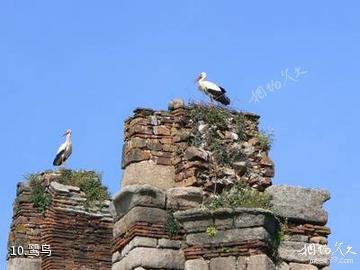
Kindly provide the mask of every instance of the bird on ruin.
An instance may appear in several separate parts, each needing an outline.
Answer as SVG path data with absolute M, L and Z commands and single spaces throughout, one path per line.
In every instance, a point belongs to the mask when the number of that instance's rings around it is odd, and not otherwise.
M 66 136 L 66 139 L 64 143 L 60 145 L 60 146 L 56 154 L 56 156 L 53 162 L 53 165 L 56 166 L 63 166 L 68 158 L 69 158 L 72 152 L 72 147 L 71 136 L 72 132 L 71 129 L 68 129 L 63 136 Z
M 222 87 L 210 81 L 205 80 L 207 76 L 206 72 L 202 72 L 198 77 L 196 80 L 198 84 L 198 88 L 208 96 L 209 96 L 212 104 L 214 100 L 215 101 L 218 102 L 224 105 L 228 105 L 230 104 L 230 100 L 226 95 L 226 90 Z

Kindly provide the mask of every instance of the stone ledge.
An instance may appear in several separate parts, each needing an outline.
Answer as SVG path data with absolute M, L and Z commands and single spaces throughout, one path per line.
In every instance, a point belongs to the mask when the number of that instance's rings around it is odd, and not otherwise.
M 254 240 L 263 240 L 268 243 L 272 243 L 272 238 L 270 234 L 266 230 L 265 228 L 261 227 L 256 227 L 252 228 L 230 229 L 222 231 L 220 230 L 213 236 L 209 236 L 206 232 L 202 233 L 195 233 L 186 235 L 186 243 L 191 246 L 204 245 L 218 245 L 227 244 L 235 242 L 242 242 Z
M 306 188 L 294 186 L 282 185 L 275 185 L 268 188 L 266 192 L 272 196 L 272 209 L 275 214 L 284 218 L 286 218 L 292 221 L 303 223 L 312 223 L 322 225 L 326 225 L 328 218 L 327 211 L 323 207 L 323 203 L 330 199 L 330 195 L 328 191 L 320 189 Z
M 165 193 L 156 187 L 146 184 L 143 185 L 130 185 L 123 187 L 121 191 L 114 195 L 113 200 L 113 204 L 115 211 L 115 220 L 118 220 L 124 216 L 132 209 L 137 206 L 151 207 L 165 209 Z
M 184 270 L 185 259 L 182 251 L 166 249 L 147 248 L 143 247 L 138 247 L 140 248 L 135 248 L 128 253 L 128 255 L 118 262 L 113 265 L 112 270 L 126 270 L 133 269 L 137 267 L 160 269 Z
M 113 235 L 115 236 L 124 234 L 131 226 L 138 222 L 144 222 L 152 224 L 165 224 L 166 220 L 166 210 L 156 208 L 136 206 L 130 210 L 124 217 L 117 221 L 114 225 Z
M 218 229 L 244 228 L 259 227 L 263 227 L 267 229 L 269 233 L 275 233 L 278 229 L 279 225 L 277 220 L 271 211 L 258 208 L 239 208 L 241 207 L 233 209 L 227 208 L 221 208 L 213 211 L 203 208 L 192 209 L 188 210 L 175 212 L 175 217 L 183 226 L 185 230 L 189 233 L 206 231 L 206 228 L 210 226 L 214 226 Z

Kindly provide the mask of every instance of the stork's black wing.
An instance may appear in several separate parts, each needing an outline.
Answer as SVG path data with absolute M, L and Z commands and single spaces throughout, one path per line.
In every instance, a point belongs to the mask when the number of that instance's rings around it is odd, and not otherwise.
M 221 89 L 220 87 L 221 91 L 211 89 L 207 89 L 207 92 L 211 95 L 214 100 L 219 102 L 223 104 L 224 105 L 228 105 L 230 104 L 230 100 L 225 94 L 226 91 L 222 88 Z
M 220 88 L 222 93 L 226 93 L 226 91 L 223 87 L 219 86 L 219 88 Z
M 57 153 L 57 154 L 53 162 L 54 167 L 55 166 L 59 166 L 62 165 L 63 160 L 62 159 L 62 155 L 64 154 L 65 150 L 65 149 L 61 151 Z

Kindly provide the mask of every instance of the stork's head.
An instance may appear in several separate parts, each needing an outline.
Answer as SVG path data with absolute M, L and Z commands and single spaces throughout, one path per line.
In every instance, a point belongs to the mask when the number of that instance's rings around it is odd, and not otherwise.
M 201 80 L 204 80 L 207 76 L 208 75 L 204 72 L 201 72 L 197 78 L 196 81 L 197 82 Z
M 72 132 L 71 129 L 67 129 L 65 133 L 62 135 L 65 136 L 71 135 Z

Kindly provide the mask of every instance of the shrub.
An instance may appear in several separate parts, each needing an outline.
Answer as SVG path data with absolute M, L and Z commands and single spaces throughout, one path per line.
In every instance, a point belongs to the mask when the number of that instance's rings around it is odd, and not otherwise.
M 169 209 L 168 211 L 167 209 L 166 221 L 164 225 L 165 232 L 166 232 L 171 236 L 173 236 L 177 234 L 180 229 L 180 225 L 179 224 L 175 218 L 174 215 L 174 211 L 173 209 Z
M 106 187 L 102 186 L 102 179 L 101 175 L 95 171 L 88 171 L 82 170 L 78 171 L 68 170 L 59 170 L 60 175 L 57 177 L 56 181 L 62 184 L 76 186 L 80 188 L 80 190 L 84 192 L 87 200 L 87 204 L 91 204 L 95 202 L 102 202 L 106 200 L 110 199 L 110 195 Z
M 31 189 L 31 199 L 34 207 L 38 208 L 39 211 L 44 215 L 47 208 L 50 204 L 51 202 L 51 198 L 49 194 L 47 192 L 45 187 L 42 183 L 37 174 L 31 174 L 27 176 L 26 177 L 26 178 L 29 183 L 29 185 Z
M 204 204 L 208 209 L 213 210 L 220 208 L 227 208 L 246 207 L 257 208 L 270 209 L 270 197 L 267 193 L 261 192 L 248 186 L 248 185 L 241 183 L 236 183 L 230 188 L 222 190 L 222 194 L 214 195 Z
M 270 150 L 271 148 L 272 142 L 273 144 L 274 137 L 273 133 L 264 131 L 260 131 L 262 132 L 259 132 L 258 137 L 259 142 L 262 149 L 266 150 Z

